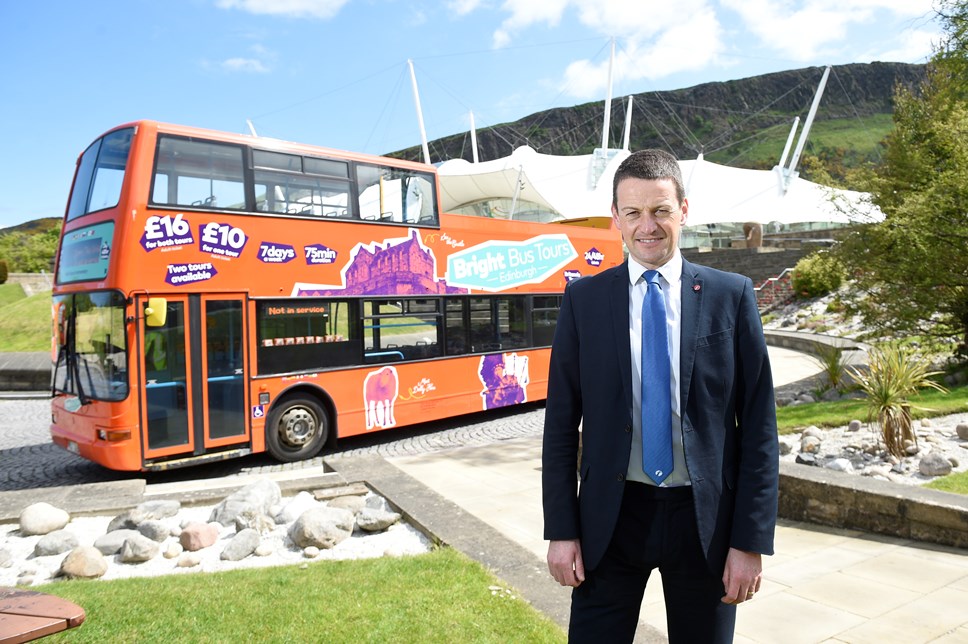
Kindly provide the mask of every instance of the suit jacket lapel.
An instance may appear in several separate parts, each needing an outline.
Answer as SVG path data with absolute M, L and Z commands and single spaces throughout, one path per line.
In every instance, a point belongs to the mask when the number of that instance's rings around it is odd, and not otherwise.
M 616 270 L 610 286 L 609 301 L 611 305 L 612 332 L 616 345 L 616 353 L 619 371 L 630 419 L 632 407 L 631 374 L 631 359 L 629 307 L 629 281 L 628 264 L 626 260 L 622 270 Z
M 680 398 L 682 414 L 684 418 L 688 407 L 688 396 L 696 353 L 699 326 L 698 321 L 702 311 L 703 293 L 703 281 L 699 276 L 695 266 L 683 259 L 681 286 L 680 358 Z

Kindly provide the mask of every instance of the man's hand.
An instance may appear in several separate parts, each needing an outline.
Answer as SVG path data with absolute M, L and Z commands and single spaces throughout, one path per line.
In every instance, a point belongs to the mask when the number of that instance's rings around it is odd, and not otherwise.
M 581 552 L 580 541 L 576 540 L 550 541 L 547 558 L 549 570 L 553 578 L 561 585 L 575 587 L 579 586 L 585 579 L 584 569 Z
M 723 584 L 727 594 L 720 601 L 730 604 L 737 604 L 750 600 L 759 589 L 761 582 L 762 563 L 760 554 L 729 548 L 723 578 Z

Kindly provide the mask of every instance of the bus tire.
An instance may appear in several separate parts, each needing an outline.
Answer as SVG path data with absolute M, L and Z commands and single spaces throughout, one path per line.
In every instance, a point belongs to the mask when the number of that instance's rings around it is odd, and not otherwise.
M 312 458 L 319 453 L 327 441 L 329 429 L 329 419 L 324 409 L 315 398 L 305 395 L 296 395 L 286 398 L 277 405 L 269 415 L 267 427 L 267 449 L 273 457 L 282 462 L 291 462 Z

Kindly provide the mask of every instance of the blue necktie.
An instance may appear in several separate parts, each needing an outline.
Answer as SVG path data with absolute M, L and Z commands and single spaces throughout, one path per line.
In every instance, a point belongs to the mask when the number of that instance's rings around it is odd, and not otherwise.
M 674 469 L 671 430 L 671 369 L 665 304 L 657 270 L 649 270 L 643 275 L 648 283 L 642 311 L 641 386 L 643 472 L 657 484 L 661 484 Z

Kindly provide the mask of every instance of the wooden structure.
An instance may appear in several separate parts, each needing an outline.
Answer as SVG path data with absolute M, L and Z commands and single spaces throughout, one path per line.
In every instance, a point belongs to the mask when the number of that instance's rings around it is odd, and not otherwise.
M 84 609 L 69 601 L 52 595 L 16 588 L 0 588 L 0 644 L 14 644 L 29 641 L 79 626 L 85 621 Z

